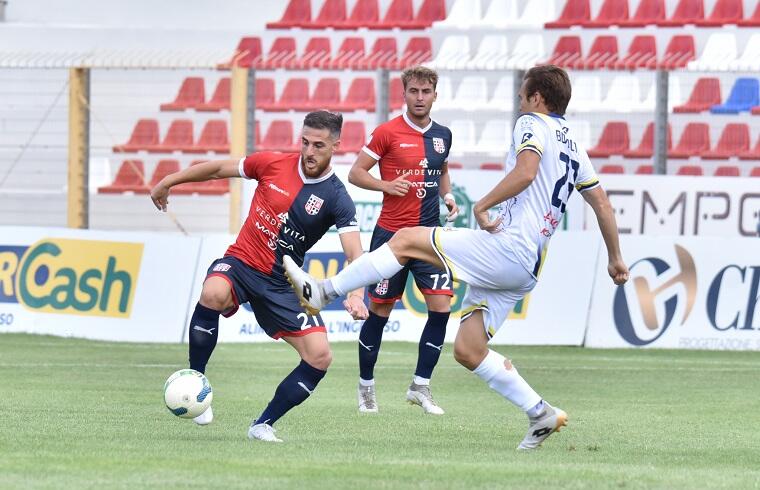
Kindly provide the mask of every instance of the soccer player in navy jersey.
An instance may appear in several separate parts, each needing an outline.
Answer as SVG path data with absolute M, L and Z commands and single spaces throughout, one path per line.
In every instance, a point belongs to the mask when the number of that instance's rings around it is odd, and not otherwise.
M 430 113 L 436 97 L 437 73 L 429 68 L 417 66 L 406 69 L 401 75 L 406 109 L 403 114 L 375 128 L 369 141 L 362 149 L 349 174 L 349 182 L 362 188 L 384 192 L 382 210 L 373 234 L 370 250 L 375 250 L 387 243 L 399 229 L 416 226 L 438 226 L 440 222 L 439 199 L 443 199 L 449 210 L 449 217 L 453 219 L 458 211 L 451 189 L 447 160 L 452 140 L 451 130 L 431 120 Z M 361 329 L 358 346 L 360 375 L 357 394 L 359 411 L 373 413 L 378 411 L 375 388 L 374 368 L 377 361 L 384 328 L 396 301 L 402 297 L 410 271 L 424 297 L 428 311 L 428 319 L 420 337 L 416 370 L 406 395 L 409 402 L 421 406 L 426 413 L 440 415 L 445 411 L 434 402 L 430 389 L 430 379 L 442 351 L 450 309 L 450 300 L 453 295 L 452 279 L 446 270 L 418 260 L 410 260 L 403 269 L 390 278 L 381 281 L 369 291 L 370 312 Z M 374 178 L 368 171 L 378 163 L 381 179 Z
M 258 184 L 246 219 L 234 244 L 229 247 L 223 257 L 214 261 L 209 268 L 202 291 L 189 325 L 189 359 L 191 368 L 203 372 L 217 342 L 219 315 L 232 316 L 241 303 L 249 302 L 260 326 L 273 339 L 282 338 L 298 352 L 301 362 L 278 386 L 272 399 L 264 411 L 251 425 L 248 432 L 248 438 L 271 442 L 281 442 L 272 425 L 288 411 L 308 398 L 324 376 L 332 358 L 324 324 L 320 315 L 307 315 L 286 280 L 282 264 L 283 254 L 288 254 L 302 266 L 305 253 L 334 225 L 337 229 L 344 252 L 349 262 L 359 257 L 362 252 L 355 207 L 343 184 L 334 173 L 330 164 L 332 155 L 340 143 L 342 116 L 325 111 L 316 111 L 306 115 L 302 131 L 301 153 L 258 152 L 238 160 L 211 161 L 195 165 L 166 177 L 151 190 L 151 198 L 158 209 L 166 211 L 170 189 L 177 184 L 235 177 L 258 180 Z M 343 304 L 354 319 L 367 319 L 367 311 L 363 301 L 364 292 L 361 288 L 348 294 Z M 213 414 L 210 408 L 194 420 L 202 426 L 212 421 Z

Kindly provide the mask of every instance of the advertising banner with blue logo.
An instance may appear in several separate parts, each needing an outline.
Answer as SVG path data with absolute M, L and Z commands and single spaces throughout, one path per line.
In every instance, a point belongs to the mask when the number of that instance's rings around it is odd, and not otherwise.
M 727 350 L 760 350 L 760 252 L 760 244 L 756 238 L 658 237 L 629 236 L 622 239 L 621 247 L 630 269 L 630 280 L 624 287 L 600 288 L 599 284 L 610 283 L 604 265 L 607 261 L 600 261 L 585 344 L 591 347 L 648 347 Z
M 23 227 L 1 227 L 0 235 L 0 332 L 22 332 L 107 340 L 154 342 L 176 342 L 180 340 L 185 320 L 184 316 L 192 282 L 200 240 L 171 234 L 100 232 L 85 230 Z

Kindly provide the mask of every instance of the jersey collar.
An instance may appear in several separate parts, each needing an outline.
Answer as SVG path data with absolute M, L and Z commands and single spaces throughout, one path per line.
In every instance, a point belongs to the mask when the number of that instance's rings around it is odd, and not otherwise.
M 300 155 L 299 157 L 297 166 L 299 175 L 302 180 L 304 184 L 314 184 L 322 182 L 326 180 L 331 177 L 334 173 L 334 169 L 330 165 L 330 169 L 326 174 L 321 177 L 317 178 L 309 178 L 304 175 L 303 170 L 301 165 L 301 161 L 302 157 Z
M 409 119 L 405 110 L 402 114 L 404 121 L 413 129 L 421 133 L 424 133 L 430 129 L 433 123 L 432 117 L 429 123 L 426 127 L 422 128 L 418 126 Z

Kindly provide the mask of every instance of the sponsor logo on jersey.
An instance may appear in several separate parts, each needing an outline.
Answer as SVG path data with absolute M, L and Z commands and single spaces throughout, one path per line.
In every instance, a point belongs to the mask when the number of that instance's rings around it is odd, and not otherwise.
M 401 148 L 407 148 L 416 147 L 419 145 L 412 143 L 400 143 L 399 146 Z
M 290 193 L 287 191 L 280 188 L 276 185 L 275 184 L 270 182 L 268 185 L 269 187 L 277 192 L 286 196 L 290 196 Z
M 224 263 L 219 263 L 214 266 L 212 270 L 218 272 L 225 272 L 230 270 L 231 269 L 231 265 Z
M 324 202 L 325 201 L 312 193 L 305 205 L 306 212 L 310 215 L 317 215 L 319 212 Z
M 428 162 L 427 158 L 423 158 L 419 163 L 418 165 L 423 168 L 428 168 Z
M 420 199 L 423 199 L 426 195 L 426 189 L 424 188 L 417 188 L 416 191 L 416 197 Z
M 433 138 L 432 138 L 434 150 L 438 153 L 441 154 L 445 153 L 446 150 L 444 140 L 441 138 L 435 137 Z
M 522 144 L 530 140 L 533 136 L 533 134 L 528 132 L 529 133 L 524 133 L 522 137 L 521 144 Z

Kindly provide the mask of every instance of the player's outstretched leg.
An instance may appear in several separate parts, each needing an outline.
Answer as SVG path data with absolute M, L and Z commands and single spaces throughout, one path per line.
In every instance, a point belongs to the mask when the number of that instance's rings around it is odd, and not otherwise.
M 430 380 L 443 348 L 447 322 L 451 312 L 429 311 L 427 321 L 420 338 L 418 350 L 418 360 L 414 378 L 407 391 L 407 401 L 413 404 L 421 406 L 426 414 L 441 415 L 446 412 L 434 401 L 430 388 Z M 442 296 L 447 303 L 449 296 Z

